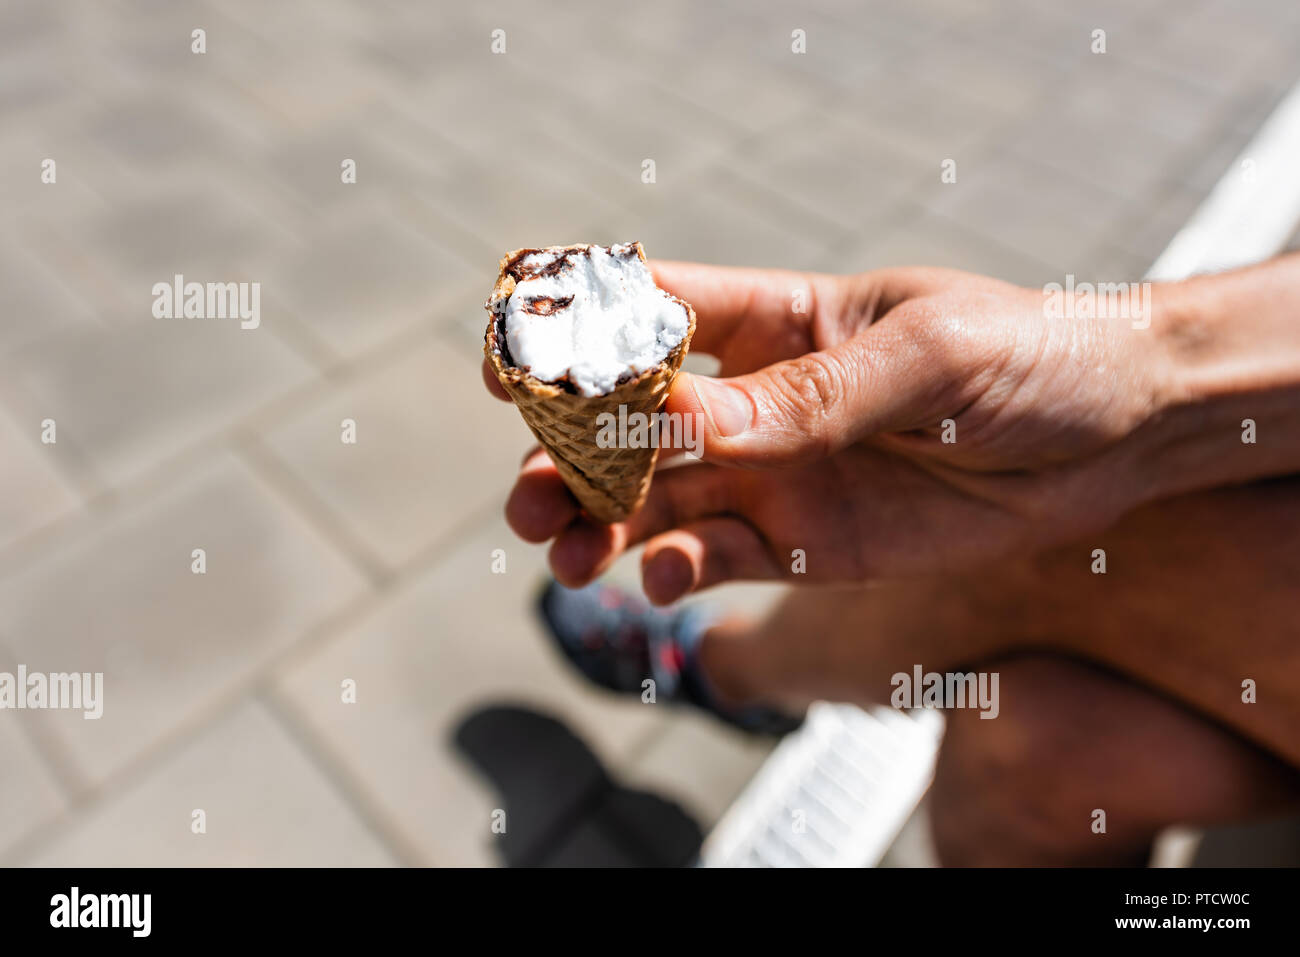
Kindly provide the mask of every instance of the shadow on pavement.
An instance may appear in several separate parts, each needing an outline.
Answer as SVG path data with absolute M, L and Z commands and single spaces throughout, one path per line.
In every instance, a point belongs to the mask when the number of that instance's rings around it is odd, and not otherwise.
M 459 723 L 453 736 L 458 749 L 495 788 L 505 812 L 505 831 L 496 836 L 497 848 L 506 866 L 687 866 L 695 862 L 703 836 L 700 826 L 678 805 L 650 793 L 621 787 L 610 777 L 587 745 L 559 721 L 526 708 L 503 705 L 479 709 Z

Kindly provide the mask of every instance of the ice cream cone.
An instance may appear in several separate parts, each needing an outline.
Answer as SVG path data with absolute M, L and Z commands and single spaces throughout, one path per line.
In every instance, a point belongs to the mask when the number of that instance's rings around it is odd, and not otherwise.
M 604 395 L 584 396 L 557 384 L 543 382 L 510 363 L 504 328 L 504 304 L 514 290 L 515 280 L 509 273 L 510 265 L 531 250 L 512 251 L 501 261 L 499 275 L 486 307 L 492 315 L 485 335 L 485 354 L 497 378 L 585 511 L 601 523 L 622 521 L 638 509 L 646 499 L 659 451 L 658 447 L 632 448 L 625 443 L 603 448 L 598 441 L 601 414 L 609 412 L 618 420 L 621 407 L 629 418 L 638 411 L 649 417 L 661 409 L 688 350 L 696 319 L 693 309 L 685 302 L 689 323 L 685 337 L 660 364 L 622 383 Z M 637 242 L 636 253 L 644 261 L 644 252 Z M 587 249 L 584 245 L 566 248 Z

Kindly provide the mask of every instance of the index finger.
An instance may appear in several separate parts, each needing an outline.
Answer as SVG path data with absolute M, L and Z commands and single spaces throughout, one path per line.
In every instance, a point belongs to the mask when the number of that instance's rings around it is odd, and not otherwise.
M 727 267 L 685 262 L 655 260 L 649 263 L 656 282 L 664 289 L 691 304 L 697 314 L 697 328 L 690 348 L 716 356 L 743 324 L 747 333 L 786 338 L 792 334 L 805 337 L 813 316 L 837 302 L 839 277 L 785 270 Z

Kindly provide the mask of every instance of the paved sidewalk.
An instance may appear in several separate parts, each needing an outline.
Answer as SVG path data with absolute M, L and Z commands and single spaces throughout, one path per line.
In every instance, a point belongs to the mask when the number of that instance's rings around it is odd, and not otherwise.
M 1021 283 L 1139 277 L 1300 73 L 1300 7 L 1291 0 L 1089 0 L 1062 8 L 1030 0 L 843 2 L 593 4 L 80 0 L 8 0 L 0 9 L 0 445 L 0 670 L 105 672 L 105 715 L 95 722 L 70 712 L 0 712 L 0 864 L 496 864 L 491 812 L 503 803 L 450 740 L 459 721 L 488 704 L 520 704 L 561 720 L 621 784 L 669 799 L 706 831 L 762 760 L 767 747 L 701 718 L 606 698 L 573 679 L 542 643 L 528 605 L 544 573 L 544 552 L 513 540 L 499 512 L 528 435 L 514 409 L 487 399 L 478 380 L 485 300 L 501 253 L 521 245 L 640 239 L 653 256 L 833 271 L 921 261 L 978 270 Z M 180 273 L 190 280 L 261 283 L 261 324 L 152 318 L 153 286 Z M 555 851 L 569 859 L 607 859 L 620 851 L 614 823 Z M 757 608 L 778 593 L 752 586 L 725 590 L 723 600 Z M 1107 53 L 1090 53 L 1093 30 L 1106 30 Z M 206 53 L 190 52 L 193 29 L 206 30 Z M 807 53 L 792 53 L 792 30 L 806 31 Z M 344 159 L 356 161 L 356 184 L 340 182 Z M 57 421 L 57 443 L 41 443 L 45 419 Z M 44 159 L 56 160 L 57 182 L 41 183 Z M 206 550 L 206 574 L 191 573 L 195 548 Z M 356 444 L 340 441 L 343 420 L 356 422 Z M 196 808 L 206 812 L 206 834 L 191 832 Z

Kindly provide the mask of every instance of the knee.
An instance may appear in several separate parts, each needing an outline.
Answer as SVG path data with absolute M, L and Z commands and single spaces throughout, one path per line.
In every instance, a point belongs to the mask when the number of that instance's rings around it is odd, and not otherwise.
M 928 803 L 935 850 L 943 866 L 1001 866 L 1143 862 L 1142 841 L 1100 832 L 1093 826 L 1097 791 L 1089 786 L 1087 750 L 1097 747 L 1094 730 L 1074 706 L 1078 665 L 1043 657 L 1018 659 L 989 666 L 1000 673 L 1001 712 L 995 720 L 982 720 L 975 711 L 951 711 Z
M 933 840 L 940 863 L 946 866 L 992 866 L 1028 864 L 1047 857 L 1070 834 L 1071 824 L 1056 795 L 1062 773 L 1057 757 L 1041 745 L 1033 729 L 1015 725 L 1015 719 L 985 722 L 983 727 L 968 714 L 951 714 L 928 801 Z

